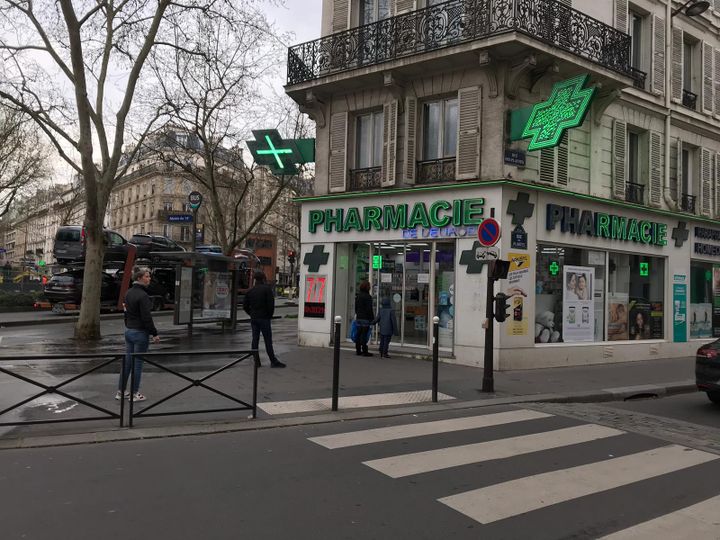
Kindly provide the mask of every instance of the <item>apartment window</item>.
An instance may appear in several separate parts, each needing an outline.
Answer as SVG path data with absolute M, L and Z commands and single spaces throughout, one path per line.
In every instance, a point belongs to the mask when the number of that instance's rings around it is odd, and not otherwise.
M 187 212 L 192 212 L 193 210 L 191 205 L 189 202 L 185 202 L 184 205 L 184 211 Z
M 171 230 L 171 226 L 166 224 L 164 225 L 163 226 L 163 233 L 162 233 L 166 238 L 170 238 Z
M 164 201 L 163 204 L 163 210 L 166 211 L 173 211 L 173 205 L 172 201 Z
M 163 189 L 163 193 L 166 194 L 172 194 L 173 192 L 173 179 L 171 178 L 164 178 Z
M 699 169 L 698 156 L 698 152 L 696 148 L 683 144 L 681 154 L 681 165 L 680 163 L 682 178 L 678 186 L 679 194 L 679 204 L 682 211 L 691 213 L 695 213 L 697 208 L 697 193 L 696 184 L 694 176 L 698 174 Z
M 686 41 L 683 44 L 683 89 L 687 91 L 692 91 L 693 87 L 692 81 L 693 69 L 692 63 L 693 55 L 693 44 Z
M 628 28 L 631 39 L 631 53 L 630 57 L 631 61 L 631 66 L 637 69 L 642 69 L 643 64 L 642 59 L 642 53 L 643 49 L 642 45 L 643 37 L 643 27 L 644 17 L 637 12 L 629 11 L 629 23 Z
M 383 112 L 376 112 L 363 115 L 357 117 L 356 140 L 356 158 L 357 168 L 361 169 L 381 166 L 382 160 L 383 128 Z
M 390 17 L 390 0 L 363 0 L 360 4 L 360 25 L 365 25 Z
M 456 156 L 457 138 L 458 106 L 456 98 L 425 103 L 423 107 L 423 160 L 432 160 Z
M 190 228 L 186 226 L 182 226 L 181 229 L 181 241 L 184 242 L 189 242 L 190 240 Z
M 140 229 L 140 233 L 143 234 L 145 233 L 145 225 L 141 225 Z
M 151 195 L 154 195 L 155 193 L 155 185 L 154 181 L 151 185 Z

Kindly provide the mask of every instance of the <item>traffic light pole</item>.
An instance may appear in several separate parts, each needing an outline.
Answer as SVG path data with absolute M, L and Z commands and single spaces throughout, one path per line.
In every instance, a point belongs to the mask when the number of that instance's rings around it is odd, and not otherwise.
M 488 267 L 486 302 L 486 315 L 487 327 L 485 330 L 484 363 L 482 387 L 482 392 L 494 392 L 493 354 L 494 338 L 494 313 L 493 315 L 495 279 L 491 275 L 490 267 Z

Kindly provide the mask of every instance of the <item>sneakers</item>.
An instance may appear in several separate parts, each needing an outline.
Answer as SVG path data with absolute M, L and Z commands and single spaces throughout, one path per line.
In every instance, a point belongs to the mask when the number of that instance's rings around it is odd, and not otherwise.
M 146 399 L 146 397 L 142 394 L 139 392 L 135 392 L 137 393 L 133 394 L 133 402 L 145 401 Z
M 115 400 L 120 400 L 122 396 L 122 394 L 120 390 L 118 390 L 115 395 Z M 124 396 L 126 399 L 130 397 L 130 393 L 129 391 L 125 391 L 124 394 Z
M 285 368 L 286 366 L 286 364 L 277 360 L 273 361 L 275 362 L 271 362 L 271 368 Z

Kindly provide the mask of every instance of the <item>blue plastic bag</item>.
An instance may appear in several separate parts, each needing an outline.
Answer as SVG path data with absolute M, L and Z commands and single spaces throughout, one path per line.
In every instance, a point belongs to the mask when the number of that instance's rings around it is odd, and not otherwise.
M 350 338 L 353 342 L 357 343 L 357 339 L 358 333 L 360 326 L 357 321 L 358 320 L 353 319 L 351 323 L 350 332 Z M 368 326 L 368 330 L 366 334 L 366 339 L 365 344 L 369 343 L 372 333 L 372 326 Z

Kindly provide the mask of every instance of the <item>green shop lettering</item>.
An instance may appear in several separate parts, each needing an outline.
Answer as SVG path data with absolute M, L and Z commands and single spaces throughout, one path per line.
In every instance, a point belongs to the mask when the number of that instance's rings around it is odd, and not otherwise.
M 560 223 L 560 229 L 563 233 L 567 232 L 575 234 L 622 241 L 635 242 L 647 245 L 665 246 L 667 242 L 667 225 L 660 223 L 587 210 L 552 204 L 547 204 L 546 223 L 546 229 L 550 231 L 555 230 L 556 225 Z
M 484 198 L 458 199 L 451 201 L 439 200 L 429 204 L 418 202 L 412 205 L 406 204 L 391 205 L 342 208 L 309 211 L 308 220 L 308 231 L 314 234 L 321 225 L 325 232 L 376 231 L 412 229 L 418 227 L 455 227 L 477 225 L 482 222 Z

